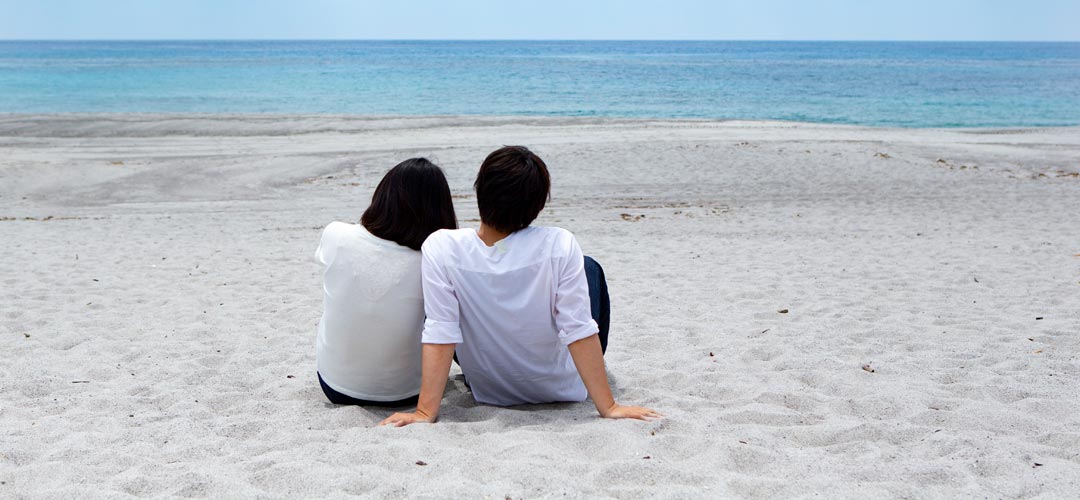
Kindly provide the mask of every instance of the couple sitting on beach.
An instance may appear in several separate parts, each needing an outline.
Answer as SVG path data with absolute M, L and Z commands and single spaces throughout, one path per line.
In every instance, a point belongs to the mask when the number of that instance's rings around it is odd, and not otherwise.
M 424 158 L 406 160 L 389 171 L 377 187 L 359 225 L 333 222 L 324 229 L 315 257 L 324 267 L 324 309 L 317 338 L 317 368 L 320 385 L 331 403 L 392 407 L 417 406 L 414 413 L 395 413 L 379 424 L 400 426 L 436 420 L 453 360 L 459 364 L 465 381 L 477 402 L 500 406 L 592 400 L 602 417 L 647 419 L 660 416 L 648 408 L 617 405 L 611 393 L 602 358 L 607 345 L 609 306 L 603 271 L 595 261 L 583 255 L 573 235 L 564 229 L 530 226 L 549 198 L 550 178 L 544 161 L 524 147 L 505 147 L 491 153 L 482 163 L 474 185 L 481 219 L 480 229 L 458 229 L 449 187 L 441 169 Z

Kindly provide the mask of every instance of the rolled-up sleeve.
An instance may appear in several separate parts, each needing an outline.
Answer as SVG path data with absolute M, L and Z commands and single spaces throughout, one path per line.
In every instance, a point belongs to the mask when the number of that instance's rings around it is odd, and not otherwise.
M 422 246 L 422 285 L 426 318 L 422 335 L 422 342 L 426 344 L 457 344 L 463 341 L 460 326 L 460 306 L 452 283 L 444 267 L 440 262 L 441 247 L 430 239 Z
M 555 322 L 559 331 L 558 335 L 561 343 L 567 345 L 598 333 L 600 329 L 592 317 L 588 286 L 584 268 L 584 257 L 576 239 L 570 236 L 570 247 L 567 255 L 562 264 L 555 299 Z

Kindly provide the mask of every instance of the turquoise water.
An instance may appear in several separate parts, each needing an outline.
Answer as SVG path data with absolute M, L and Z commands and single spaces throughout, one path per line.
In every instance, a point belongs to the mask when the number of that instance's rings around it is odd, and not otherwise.
M 0 41 L 0 112 L 34 113 L 81 112 L 316 113 L 414 115 L 451 114 L 490 114 L 675 118 L 766 119 L 909 127 L 1055 126 L 1080 124 L 1080 43 L 749 42 L 633 42 L 261 41 L 239 42 L 32 42 Z

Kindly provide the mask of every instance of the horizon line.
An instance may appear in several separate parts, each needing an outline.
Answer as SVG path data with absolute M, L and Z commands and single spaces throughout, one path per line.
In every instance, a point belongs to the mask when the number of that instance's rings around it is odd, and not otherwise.
M 731 38 L 0 38 L 0 42 L 790 42 L 855 43 L 1080 43 L 1080 39 L 1075 40 L 1033 39 L 966 39 L 962 40 L 928 39 L 817 39 L 751 38 L 741 39 Z

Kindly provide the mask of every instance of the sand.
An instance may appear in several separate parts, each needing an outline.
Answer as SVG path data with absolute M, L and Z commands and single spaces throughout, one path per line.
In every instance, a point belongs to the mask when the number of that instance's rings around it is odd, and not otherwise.
M 1078 498 L 1080 486 L 1080 129 L 962 130 L 879 129 L 773 122 L 655 121 L 537 118 L 371 118 L 315 116 L 0 115 L 0 498 L 332 498 L 356 495 L 374 498 Z M 389 411 L 329 405 L 315 382 L 314 340 L 321 304 L 319 268 L 309 259 L 322 227 L 332 220 L 356 221 L 384 171 L 405 158 L 425 154 L 447 170 L 463 226 L 478 225 L 471 180 L 486 152 L 505 144 L 527 144 L 546 159 L 554 176 L 553 198 L 538 223 L 568 228 L 607 270 L 614 308 L 608 368 L 619 401 L 655 407 L 668 417 L 651 423 L 602 420 L 588 402 L 505 409 L 475 404 L 454 369 L 439 423 L 398 429 L 374 427 Z

